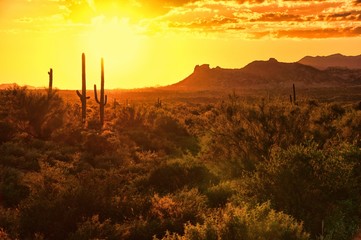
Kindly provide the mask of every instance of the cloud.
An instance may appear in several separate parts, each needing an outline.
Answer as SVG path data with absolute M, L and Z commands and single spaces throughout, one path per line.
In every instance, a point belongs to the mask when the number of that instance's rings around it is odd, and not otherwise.
M 270 0 L 226 1 L 204 0 L 202 1 L 193 1 L 173 8 L 165 14 L 152 20 L 151 26 L 157 25 L 161 26 L 156 29 L 165 32 L 176 31 L 183 32 L 196 31 L 213 33 L 215 32 L 233 34 L 235 37 L 240 36 L 250 38 L 316 38 L 339 37 L 352 37 L 361 35 L 359 29 L 355 27 L 361 24 L 361 5 L 355 5 L 355 1 L 351 0 L 341 1 L 342 0 L 324 1 L 287 0 L 281 1 Z
M 210 34 L 220 36 L 250 38 L 315 38 L 338 37 L 352 37 L 361 35 L 359 26 L 361 25 L 361 0 L 332 0 L 328 1 L 322 0 L 311 1 L 305 0 L 49 0 L 45 1 L 35 0 L 29 2 L 25 0 L 12 0 L 23 9 L 22 14 L 12 14 L 14 24 L 46 26 L 65 24 L 70 26 L 85 25 L 91 25 L 94 18 L 101 16 L 109 21 L 114 18 L 123 19 L 129 19 L 130 24 L 140 27 L 144 34 Z M 0 8 L 6 7 L 10 9 L 11 0 L 0 0 Z
M 275 33 L 277 37 L 281 37 L 292 38 L 302 36 L 302 38 L 334 38 L 345 37 L 360 36 L 361 34 L 361 28 L 359 27 L 354 28 L 348 27 L 349 28 L 337 29 L 332 28 L 320 29 L 302 29 L 298 30 L 294 29 L 286 30 L 280 30 Z

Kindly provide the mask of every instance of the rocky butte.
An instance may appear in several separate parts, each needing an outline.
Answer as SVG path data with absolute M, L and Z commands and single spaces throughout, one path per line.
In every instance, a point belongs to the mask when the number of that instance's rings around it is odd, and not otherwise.
M 300 62 L 305 62 L 305 57 L 298 62 L 288 63 L 278 61 L 274 58 L 271 58 L 267 61 L 254 61 L 242 68 L 236 69 L 227 69 L 219 67 L 212 68 L 207 64 L 199 65 L 195 66 L 193 73 L 183 80 L 175 84 L 165 87 L 165 89 L 174 90 L 185 90 L 189 91 L 212 90 L 247 89 L 278 88 L 289 88 L 293 83 L 300 87 L 310 88 L 331 87 L 342 87 L 361 86 L 361 67 L 349 69 L 344 67 L 343 61 L 333 63 L 331 68 L 320 69 Z M 333 58 L 334 54 L 328 58 Z M 316 58 L 314 66 L 317 63 Z

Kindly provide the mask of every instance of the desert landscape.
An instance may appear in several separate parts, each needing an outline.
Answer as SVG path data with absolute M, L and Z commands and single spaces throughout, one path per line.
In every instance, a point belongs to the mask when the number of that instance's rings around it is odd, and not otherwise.
M 2 0 L 0 4 L 0 190 L 0 239 L 9 240 L 26 239 L 73 240 L 103 239 L 164 240 L 354 240 L 361 238 L 361 57 L 360 30 L 361 2 L 356 0 L 340 1 L 216 1 L 208 0 L 168 1 L 92 0 L 68 1 Z

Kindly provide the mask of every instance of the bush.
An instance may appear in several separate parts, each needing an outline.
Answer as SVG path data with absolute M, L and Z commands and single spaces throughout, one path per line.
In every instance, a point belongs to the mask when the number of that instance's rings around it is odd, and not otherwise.
M 19 217 L 19 211 L 16 209 L 8 208 L 4 208 L 0 206 L 0 227 L 9 239 L 19 239 L 19 230 L 20 232 L 19 225 L 19 221 L 18 223 Z M 0 237 L 0 239 L 4 239 L 2 238 Z
M 11 239 L 5 231 L 1 228 L 0 229 L 0 239 L 5 240 L 11 240 Z
M 128 232 L 127 236 L 122 239 L 150 239 L 154 236 L 162 236 L 167 230 L 179 233 L 184 232 L 184 224 L 188 222 L 196 224 L 195 223 L 203 220 L 204 213 L 207 212 L 206 197 L 199 193 L 197 189 L 184 189 L 174 193 L 161 196 L 156 193 L 150 196 L 150 205 L 148 211 L 126 222 L 123 226 Z
M 355 226 L 352 220 L 358 217 L 360 212 L 358 202 L 361 200 L 358 193 L 361 191 L 359 173 L 361 164 L 359 160 L 361 156 L 361 150 L 349 144 L 341 144 L 335 147 L 328 149 L 319 149 L 318 145 L 314 143 L 306 145 L 300 145 L 292 146 L 285 150 L 279 149 L 274 149 L 270 160 L 260 167 L 257 173 L 250 177 L 247 188 L 250 195 L 256 196 L 258 201 L 263 201 L 270 200 L 275 209 L 282 211 L 304 221 L 306 229 L 316 236 L 322 233 L 320 227 L 322 221 L 326 219 L 331 219 L 340 212 L 344 214 L 343 218 L 337 220 L 339 225 L 340 221 L 344 221 L 344 225 Z M 344 235 L 345 239 L 351 237 L 355 229 L 348 228 L 349 232 Z M 346 207 L 341 203 L 346 201 L 353 204 Z M 333 226 L 334 223 L 327 223 Z
M 167 162 L 155 168 L 150 174 L 146 185 L 148 185 L 158 192 L 163 193 L 169 193 L 185 187 L 191 188 L 196 187 L 202 190 L 207 186 L 213 183 L 218 181 L 217 179 L 204 164 L 198 163 L 189 159 Z
M 21 180 L 21 176 L 20 172 L 14 169 L 8 168 L 0 168 L 0 204 L 1 204 L 5 207 L 12 207 L 16 206 L 24 199 L 29 195 L 29 191 L 28 187 L 27 187 L 20 182 Z
M 231 177 L 235 177 L 240 176 L 244 172 L 255 171 L 257 163 L 262 162 L 270 156 L 271 150 L 275 145 L 284 148 L 297 143 L 305 139 L 309 131 L 309 108 L 293 107 L 276 102 L 262 103 L 255 105 L 247 104 L 243 102 L 235 101 L 233 96 L 232 101 L 223 103 L 211 112 L 203 125 L 204 132 L 208 133 L 206 140 L 206 149 L 204 158 L 216 161 L 219 166 L 225 169 Z
M 1 131 L 0 138 L 0 144 L 2 144 L 4 142 L 10 141 L 16 134 L 16 130 L 15 128 L 10 122 L 6 121 L 0 121 L 0 133 Z
M 10 89 L 3 91 L 0 97 L 2 101 L 6 103 L 0 110 L 0 112 L 17 130 L 19 132 L 28 134 L 34 138 L 49 139 L 51 135 L 54 131 L 62 126 L 64 111 L 63 100 L 56 94 L 54 94 L 50 97 L 37 91 L 30 91 L 25 88 L 14 87 Z
M 5 166 L 11 167 L 24 170 L 38 170 L 39 168 L 38 160 L 43 156 L 40 151 L 29 146 L 25 143 L 17 142 L 6 142 L 0 146 L 1 164 Z
M 225 206 L 228 201 L 232 196 L 232 195 L 236 193 L 237 189 L 233 186 L 232 182 L 222 182 L 217 185 L 208 188 L 205 193 L 208 199 L 208 203 L 210 207 L 221 207 Z
M 81 240 L 96 239 L 100 239 L 117 240 L 122 238 L 122 234 L 120 225 L 118 224 L 113 224 L 110 219 L 107 219 L 100 223 L 99 216 L 95 215 L 90 218 L 89 218 L 78 226 L 77 230 L 69 236 L 68 240 Z
M 266 203 L 252 207 L 249 206 L 239 207 L 228 205 L 223 209 L 217 210 L 213 213 L 207 216 L 204 224 L 187 224 L 183 235 L 167 233 L 162 239 L 167 240 L 185 239 L 190 240 L 229 239 L 235 239 L 256 240 L 260 239 L 265 240 L 269 240 L 282 239 L 287 240 L 291 239 L 296 240 L 304 240 L 309 239 L 309 235 L 303 229 L 302 223 L 298 223 L 294 218 L 281 212 L 277 212 L 271 209 L 269 203 Z

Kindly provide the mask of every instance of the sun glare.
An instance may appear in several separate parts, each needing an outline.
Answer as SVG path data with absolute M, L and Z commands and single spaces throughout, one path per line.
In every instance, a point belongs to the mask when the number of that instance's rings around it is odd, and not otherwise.
M 144 48 L 144 37 L 137 33 L 137 30 L 134 26 L 130 25 L 127 19 L 122 19 L 114 18 L 110 21 L 106 21 L 105 17 L 97 17 L 92 20 L 92 24 L 83 35 L 82 43 L 85 42 L 84 51 L 90 53 L 92 57 L 97 59 L 104 58 L 105 60 L 107 70 L 110 75 L 115 76 L 122 74 L 125 72 L 134 70 L 137 62 L 141 61 Z

